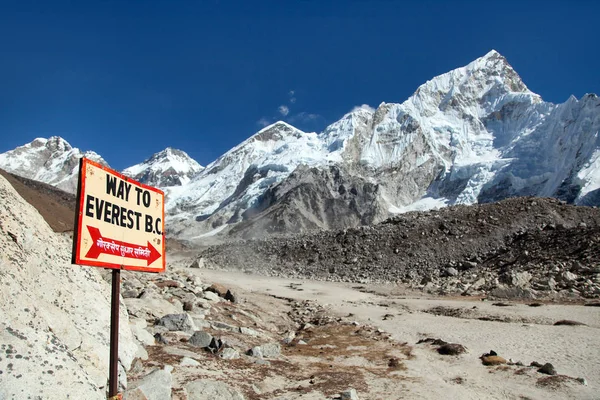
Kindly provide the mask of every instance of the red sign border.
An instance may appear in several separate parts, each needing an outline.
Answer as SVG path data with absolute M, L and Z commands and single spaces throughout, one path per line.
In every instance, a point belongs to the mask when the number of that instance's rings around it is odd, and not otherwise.
M 166 259 L 165 226 L 164 213 L 165 215 L 164 193 L 162 190 L 146 185 L 134 180 L 116 171 L 84 157 L 80 159 L 79 175 L 74 226 L 75 226 L 73 240 L 72 263 L 74 264 L 98 267 L 114 269 L 156 273 L 160 273 L 165 272 L 166 266 Z M 85 169 L 88 164 L 114 175 L 127 182 L 142 188 L 163 195 L 162 210 L 162 266 L 158 268 L 153 268 L 125 265 L 99 261 L 81 260 L 81 237 L 84 202 L 84 197 L 86 181 Z

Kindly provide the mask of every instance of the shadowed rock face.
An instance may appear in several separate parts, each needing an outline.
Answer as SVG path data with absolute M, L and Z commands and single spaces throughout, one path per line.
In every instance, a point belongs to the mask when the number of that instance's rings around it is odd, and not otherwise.
M 248 209 L 241 214 L 242 222 L 234 227 L 231 234 L 247 238 L 261 236 L 265 234 L 297 233 L 317 229 L 337 229 L 372 224 L 386 215 L 379 205 L 379 186 L 348 174 L 339 168 L 332 166 L 326 169 L 310 168 L 301 166 L 282 183 L 267 190 L 254 207 Z

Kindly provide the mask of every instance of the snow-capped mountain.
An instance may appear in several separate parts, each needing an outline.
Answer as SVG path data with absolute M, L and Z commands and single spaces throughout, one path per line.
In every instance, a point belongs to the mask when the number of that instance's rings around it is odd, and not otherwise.
M 505 58 L 494 50 L 467 65 L 434 78 L 422 85 L 404 103 L 382 103 L 375 109 L 365 106 L 356 108 L 320 133 L 304 132 L 282 121 L 266 127 L 223 155 L 203 169 L 184 153 L 168 149 L 125 171 L 129 175 L 167 190 L 168 233 L 187 239 L 207 237 L 225 230 L 247 237 L 267 232 L 294 232 L 305 229 L 346 227 L 377 222 L 393 213 L 451 205 L 494 201 L 513 196 L 529 195 L 558 197 L 573 203 L 600 205 L 600 99 L 591 93 L 578 100 L 573 97 L 558 105 L 546 102 L 529 90 Z M 28 160 L 20 164 L 13 158 L 13 167 L 29 172 L 37 166 Z M 0 167 L 6 164 L 3 157 L 10 152 L 0 156 Z
M 79 169 L 79 159 L 84 156 L 103 165 L 107 165 L 104 159 L 96 153 L 92 151 L 83 152 L 77 148 L 73 148 L 69 143 L 60 137 L 54 136 L 48 139 L 38 138 L 29 143 L 7 152 L 0 154 L 0 168 L 12 173 L 31 179 L 50 184 L 70 193 L 75 193 L 77 189 L 77 180 Z
M 419 87 L 411 97 L 401 104 L 382 104 L 375 110 L 365 107 L 357 108 L 318 134 L 303 132 L 281 121 L 265 128 L 215 161 L 187 185 L 171 196 L 169 203 L 173 232 L 188 238 L 203 232 L 213 233 L 225 228 L 225 224 L 269 218 L 257 225 L 268 231 L 277 231 L 276 227 L 291 219 L 280 214 L 275 217 L 269 209 L 284 200 L 296 213 L 303 216 L 303 223 L 293 223 L 294 228 L 331 227 L 330 218 L 323 209 L 325 197 L 336 202 L 352 190 L 358 195 L 344 201 L 344 215 L 354 212 L 354 223 L 376 222 L 391 213 L 446 205 L 493 201 L 510 196 L 532 195 L 561 197 L 571 202 L 590 204 L 598 201 L 600 184 L 600 153 L 598 139 L 600 124 L 600 101 L 596 95 L 586 95 L 580 101 L 573 98 L 560 105 L 544 102 L 540 96 L 530 91 L 504 57 L 494 50 L 467 65 L 434 78 Z M 331 177 L 323 178 L 329 193 L 308 201 L 306 193 L 287 181 L 294 170 L 301 164 L 325 171 L 333 165 L 340 167 Z M 370 201 L 375 210 L 359 212 L 356 205 L 365 182 L 374 184 L 368 193 L 377 192 L 377 200 Z M 360 179 L 356 187 L 346 187 L 351 177 Z M 291 193 L 296 193 L 307 202 L 291 201 Z M 301 171 L 313 177 L 321 176 L 309 168 Z M 294 174 L 293 182 L 308 182 Z M 340 190 L 331 184 L 344 181 Z
M 139 164 L 129 167 L 122 171 L 123 174 L 148 185 L 163 188 L 173 186 L 180 186 L 187 183 L 204 168 L 183 151 L 175 149 L 169 147 Z

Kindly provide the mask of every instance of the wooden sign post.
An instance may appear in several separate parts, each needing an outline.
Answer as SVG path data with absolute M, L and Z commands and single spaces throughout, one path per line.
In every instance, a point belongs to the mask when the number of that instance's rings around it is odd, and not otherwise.
M 120 398 L 118 391 L 118 348 L 119 314 L 120 270 L 128 270 L 159 273 L 165 271 L 166 262 L 165 251 L 164 193 L 160 190 L 137 182 L 113 170 L 83 157 L 80 164 L 72 259 L 73 264 L 101 267 L 112 269 L 111 318 L 109 376 L 109 387 L 108 396 L 111 400 Z

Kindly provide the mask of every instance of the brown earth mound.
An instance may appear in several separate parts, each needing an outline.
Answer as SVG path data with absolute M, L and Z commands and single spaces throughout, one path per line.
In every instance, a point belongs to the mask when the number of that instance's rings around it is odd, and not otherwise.
M 75 210 L 76 196 L 44 183 L 25 178 L 12 174 L 0 169 L 0 173 L 28 203 L 35 207 L 55 232 L 62 232 L 73 231 Z

